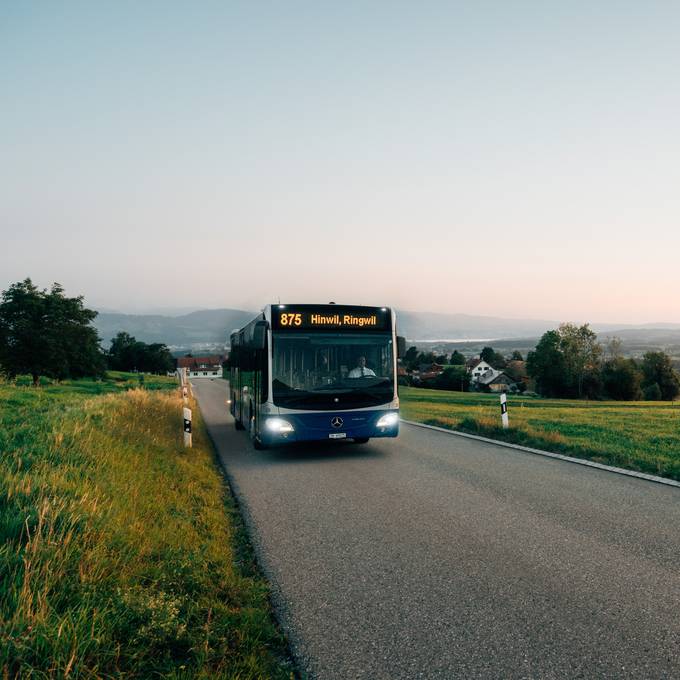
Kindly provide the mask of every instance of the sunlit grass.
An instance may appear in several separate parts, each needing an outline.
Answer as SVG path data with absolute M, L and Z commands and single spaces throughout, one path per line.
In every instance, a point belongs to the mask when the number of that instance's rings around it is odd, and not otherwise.
M 518 396 L 508 396 L 510 428 L 504 431 L 501 426 L 499 396 L 408 388 L 400 388 L 402 416 L 408 419 L 491 437 L 676 479 L 680 479 L 680 403 L 658 402 L 612 402 L 535 399 Z
M 193 449 L 183 449 L 178 390 L 133 389 L 138 377 L 122 374 L 103 382 L 83 381 L 37 388 L 0 385 L 0 667 L 4 677 L 208 677 L 241 678 L 290 677 L 277 657 L 285 647 L 271 619 L 266 583 L 254 574 L 240 551 L 244 540 L 238 529 L 239 519 L 219 473 L 197 409 Z M 144 387 L 160 388 L 175 385 L 171 379 L 147 379 Z

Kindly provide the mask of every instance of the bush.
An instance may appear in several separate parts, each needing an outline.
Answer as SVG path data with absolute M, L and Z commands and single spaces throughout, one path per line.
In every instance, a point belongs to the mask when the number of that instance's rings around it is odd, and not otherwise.
M 636 400 L 640 398 L 641 394 L 640 386 L 643 376 L 636 363 L 633 359 L 627 359 L 618 357 L 606 362 L 603 368 L 602 375 L 602 381 L 605 392 L 611 399 L 620 400 Z
M 656 383 L 661 393 L 661 398 L 665 400 L 673 400 L 680 392 L 680 377 L 673 368 L 672 360 L 665 352 L 648 352 L 644 355 L 642 363 L 642 368 L 644 375 L 644 380 L 643 385 L 646 389 Z
M 468 392 L 470 382 L 469 375 L 464 366 L 456 366 L 445 369 L 434 381 L 434 387 L 438 389 Z
M 466 361 L 465 356 L 457 350 L 454 350 L 451 356 L 450 360 L 450 364 L 455 365 L 465 365 Z
M 649 401 L 658 401 L 662 399 L 662 393 L 658 383 L 654 383 L 649 385 L 644 389 L 643 394 L 644 400 Z

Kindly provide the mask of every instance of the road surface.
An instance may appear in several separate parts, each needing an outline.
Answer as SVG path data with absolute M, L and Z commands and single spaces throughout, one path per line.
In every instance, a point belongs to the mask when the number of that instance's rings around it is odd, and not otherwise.
M 255 453 L 244 432 L 237 432 L 225 407 L 226 381 L 195 380 L 194 386 L 204 417 L 244 513 L 262 569 L 272 583 L 274 602 L 300 668 L 314 679 L 381 678 L 680 678 L 680 493 L 677 489 L 403 424 L 399 439 L 378 440 L 362 445 L 339 441 Z

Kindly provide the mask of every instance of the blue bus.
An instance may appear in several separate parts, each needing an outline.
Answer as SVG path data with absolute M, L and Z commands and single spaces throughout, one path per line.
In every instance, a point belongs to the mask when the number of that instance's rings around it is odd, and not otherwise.
M 397 336 L 394 310 L 385 307 L 294 304 L 268 304 L 259 315 L 244 327 L 231 333 L 230 370 L 230 411 L 234 418 L 236 429 L 246 429 L 256 450 L 292 442 L 349 439 L 362 444 L 375 437 L 397 437 L 399 429 L 399 403 L 397 387 L 397 357 L 403 355 L 405 340 Z

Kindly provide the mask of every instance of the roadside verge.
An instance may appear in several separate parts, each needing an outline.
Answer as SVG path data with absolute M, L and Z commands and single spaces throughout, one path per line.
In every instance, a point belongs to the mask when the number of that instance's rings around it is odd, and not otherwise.
M 266 581 L 248 569 L 234 505 L 214 460 L 214 454 L 200 417 L 195 420 L 194 448 L 185 450 L 182 443 L 181 399 L 172 381 L 157 391 L 128 388 L 113 381 L 79 381 L 37 389 L 0 384 L 0 539 L 0 571 L 4 574 L 0 595 L 0 669 L 4 677 L 81 677 L 270 678 L 288 680 L 292 675 L 285 661 L 285 644 L 272 618 Z
M 410 420 L 401 419 L 401 422 L 414 426 L 487 443 L 522 452 L 543 456 L 619 474 L 646 480 L 652 482 L 680 488 L 680 482 L 670 479 L 635 471 L 607 465 L 585 459 L 577 458 L 530 447 L 472 434 Z

